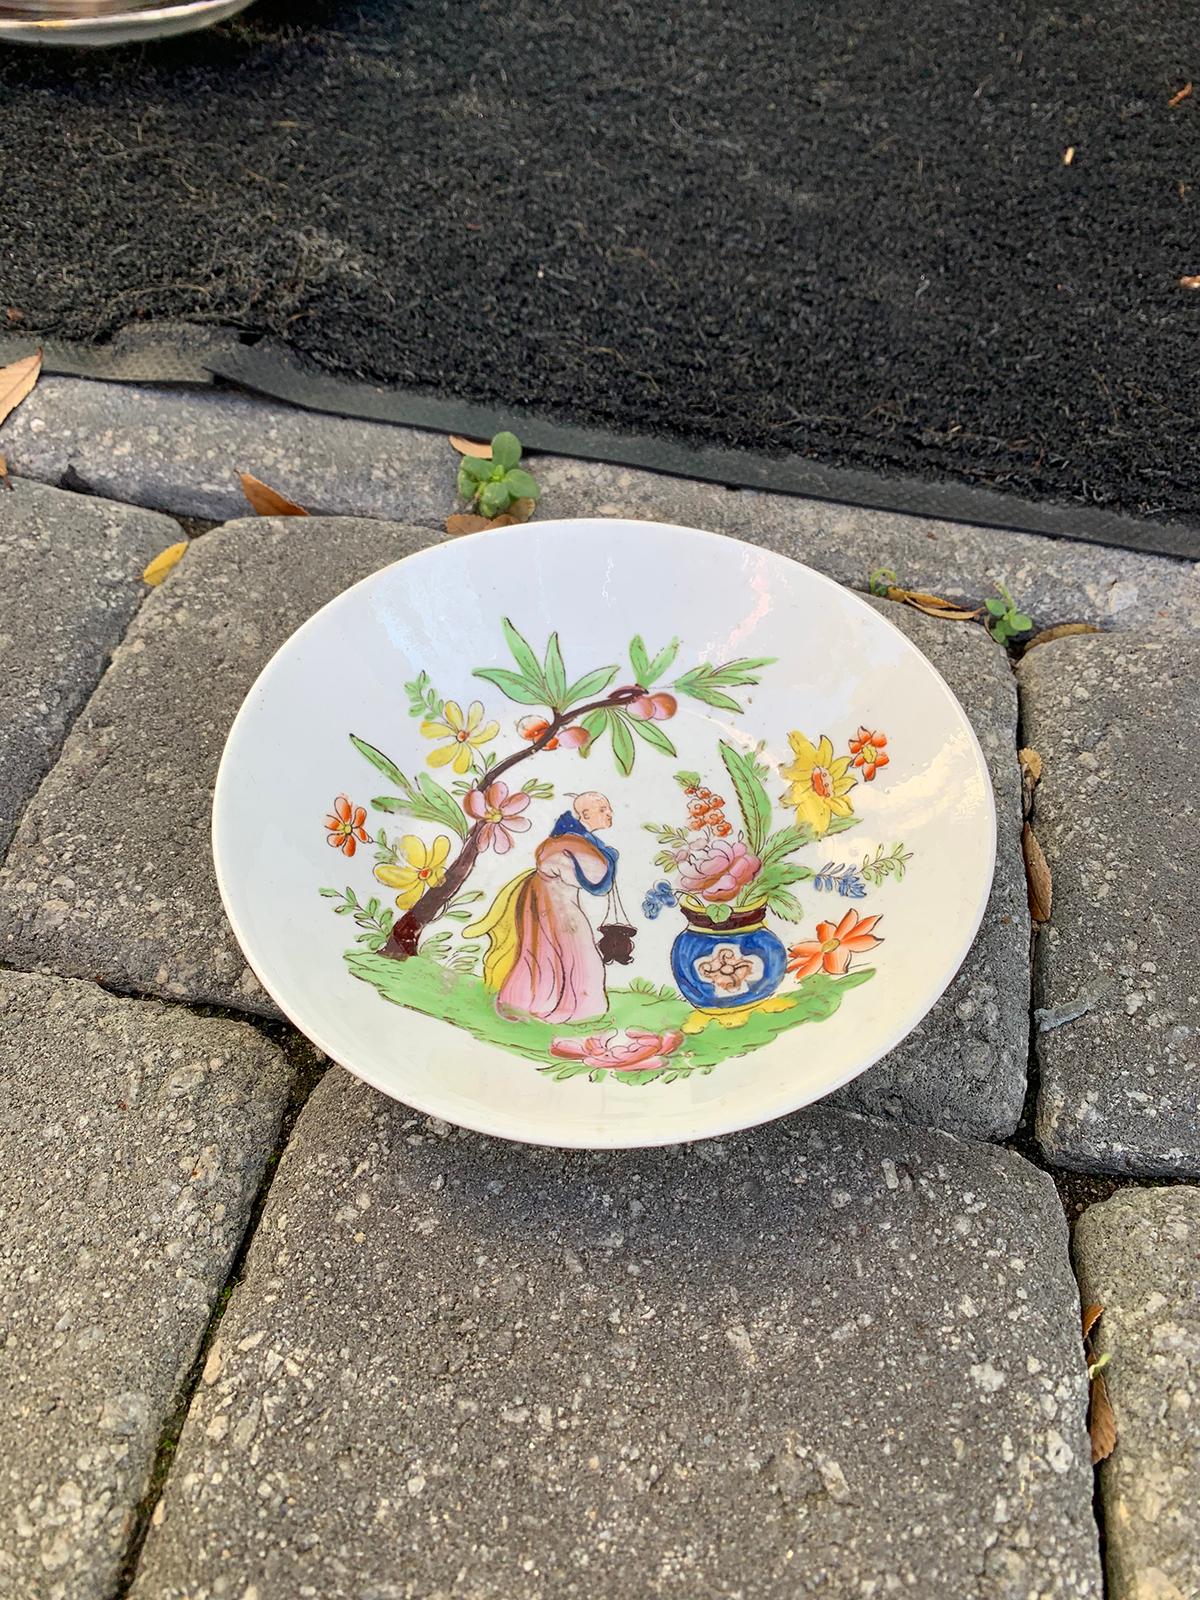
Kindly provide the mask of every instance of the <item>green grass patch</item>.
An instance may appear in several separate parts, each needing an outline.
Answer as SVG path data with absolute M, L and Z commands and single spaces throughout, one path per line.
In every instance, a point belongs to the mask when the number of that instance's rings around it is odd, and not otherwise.
M 498 1014 L 494 995 L 476 975 L 455 973 L 420 954 L 402 962 L 356 948 L 344 956 L 351 974 L 375 987 L 386 1000 L 460 1027 L 484 1042 L 500 1046 L 538 1064 L 541 1070 L 558 1081 L 585 1074 L 597 1081 L 610 1073 L 591 1070 L 583 1063 L 555 1060 L 549 1053 L 553 1038 L 635 1027 L 658 1033 L 680 1028 L 693 1011 L 686 1001 L 669 991 L 666 996 L 639 988 L 616 988 L 609 990 L 609 1011 L 604 1017 L 581 1024 L 548 1024 L 533 1019 L 513 1020 Z M 709 1072 L 722 1061 L 758 1049 L 798 1024 L 825 1020 L 837 1011 L 846 992 L 873 978 L 874 968 L 865 968 L 837 979 L 821 972 L 778 993 L 796 1003 L 787 1010 L 753 1012 L 741 1028 L 724 1028 L 712 1020 L 702 1033 L 687 1036 L 666 1067 L 646 1071 L 610 1074 L 625 1083 L 636 1084 Z

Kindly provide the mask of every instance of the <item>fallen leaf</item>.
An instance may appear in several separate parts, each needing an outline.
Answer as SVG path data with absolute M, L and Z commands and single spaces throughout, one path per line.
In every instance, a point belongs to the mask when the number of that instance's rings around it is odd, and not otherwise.
M 1082 1308 L 1082 1334 L 1085 1341 L 1089 1338 L 1092 1331 L 1104 1311 L 1103 1305 L 1098 1303 L 1090 1303 Z
M 904 603 L 924 614 L 946 620 L 970 621 L 977 620 L 981 613 L 981 609 L 970 609 L 952 605 L 946 602 L 939 602 L 935 605 L 910 597 Z
M 1169 109 L 1173 109 L 1191 96 L 1193 91 L 1193 85 L 1190 80 L 1174 95 L 1168 100 L 1167 104 Z
M 1114 1413 L 1107 1392 L 1107 1388 L 1102 1374 L 1097 1374 L 1092 1381 L 1088 1423 L 1091 1442 L 1091 1458 L 1094 1466 L 1111 1456 L 1117 1442 L 1117 1433 Z
M 1026 654 L 1034 647 L 1060 638 L 1083 634 L 1095 634 L 1101 631 L 1096 625 L 1085 622 L 1070 622 L 1055 625 L 1039 631 L 1023 646 Z
M 459 536 L 514 525 L 519 519 L 507 512 L 489 520 L 475 513 L 457 513 L 446 518 L 445 529 L 448 534 Z
M 32 355 L 17 361 L 0 370 L 0 424 L 32 390 L 40 375 L 42 364 L 42 353 L 40 349 Z
M 1022 779 L 1022 796 L 1024 817 L 1028 818 L 1032 812 L 1033 795 L 1042 773 L 1042 760 L 1037 751 L 1031 748 L 1022 748 L 1019 752 L 1019 762 Z
M 490 442 L 472 440 L 462 436 L 450 435 L 449 440 L 451 445 L 459 454 L 480 459 L 492 459 L 492 448 Z
M 1070 146 L 1064 151 L 1062 159 L 1062 165 L 1069 166 L 1073 164 L 1076 151 L 1075 146 Z
M 240 478 L 243 494 L 254 512 L 260 516 L 308 516 L 308 512 L 296 503 L 248 473 L 241 473 Z
M 1045 923 L 1050 920 L 1052 901 L 1052 876 L 1043 851 L 1030 826 L 1027 822 L 1023 827 L 1022 843 L 1026 872 L 1030 912 L 1036 922 Z
M 525 497 L 512 500 L 509 509 L 509 514 L 515 522 L 520 523 L 526 522 L 531 517 L 536 506 L 536 501 Z
M 143 581 L 151 586 L 159 585 L 184 556 L 188 547 L 188 540 L 182 540 L 164 549 L 147 565 L 142 575 Z
M 3 455 L 0 455 L 0 479 L 4 484 L 7 489 L 13 487 L 9 479 L 7 461 Z
M 1178 278 L 1179 286 L 1188 290 L 1195 290 L 1200 289 L 1200 275 L 1189 275 Z

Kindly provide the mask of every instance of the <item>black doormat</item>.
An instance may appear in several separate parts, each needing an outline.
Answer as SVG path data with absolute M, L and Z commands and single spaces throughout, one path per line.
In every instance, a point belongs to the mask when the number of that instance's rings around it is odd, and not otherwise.
M 694 0 L 674 6 L 521 0 L 263 3 L 213 33 L 115 53 L 5 51 L 0 58 L 0 303 L 10 334 L 94 342 L 140 322 L 187 321 L 282 343 L 331 378 L 534 414 L 600 432 L 662 436 L 685 467 L 688 448 L 806 457 L 832 468 L 987 487 L 1029 500 L 1200 524 L 1196 408 L 1199 294 L 1179 282 L 1200 272 L 1200 38 L 1187 0 L 1097 0 L 1086 11 L 949 0 L 825 0 Z M 1198 92 L 1170 105 L 1195 71 Z

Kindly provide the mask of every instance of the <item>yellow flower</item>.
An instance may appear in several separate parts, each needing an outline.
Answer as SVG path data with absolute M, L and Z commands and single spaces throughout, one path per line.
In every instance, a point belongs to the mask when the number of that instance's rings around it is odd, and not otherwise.
M 404 858 L 404 863 L 380 864 L 374 869 L 376 878 L 385 885 L 399 890 L 396 899 L 397 906 L 405 910 L 414 905 L 426 889 L 440 885 L 445 877 L 445 866 L 451 847 L 449 836 L 438 835 L 429 847 L 418 836 L 404 835 L 397 841 L 396 848 Z
M 493 720 L 480 727 L 484 712 L 482 704 L 477 701 L 471 703 L 465 716 L 460 706 L 455 701 L 446 701 L 443 710 L 444 721 L 422 721 L 420 731 L 425 738 L 449 741 L 445 745 L 429 754 L 427 760 L 430 767 L 439 767 L 452 764 L 455 772 L 461 775 L 467 772 L 471 764 L 473 750 L 491 741 L 499 733 L 499 723 Z
M 808 824 L 817 838 L 828 832 L 832 818 L 852 816 L 852 805 L 847 796 L 857 780 L 847 774 L 851 763 L 850 756 L 834 758 L 832 741 L 824 735 L 817 746 L 796 730 L 787 735 L 796 760 L 780 768 L 782 775 L 792 781 L 784 796 L 784 803 L 795 808 L 797 824 Z

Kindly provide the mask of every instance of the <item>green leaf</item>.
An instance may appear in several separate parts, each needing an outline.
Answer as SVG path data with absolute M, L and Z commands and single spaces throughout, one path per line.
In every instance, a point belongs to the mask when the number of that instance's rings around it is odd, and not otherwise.
M 558 633 L 554 632 L 550 636 L 547 645 L 543 669 L 544 679 L 549 696 L 549 704 L 556 709 L 560 709 L 565 701 L 567 685 L 565 670 Z
M 319 889 L 320 896 L 326 898 L 340 898 L 340 892 L 334 888 L 324 887 Z
M 646 686 L 649 681 L 649 657 L 643 640 L 639 634 L 631 640 L 629 652 L 631 666 L 635 680 L 639 685 Z
M 690 788 L 699 788 L 701 780 L 701 774 L 695 771 L 687 770 L 679 770 L 674 775 L 675 781 L 686 790 Z
M 506 616 L 501 621 L 503 634 L 521 674 L 531 684 L 541 684 L 541 668 L 536 655 L 529 643 Z
M 681 678 L 673 686 L 681 693 L 714 707 L 740 713 L 743 709 L 739 703 L 731 697 L 703 682 L 685 682 Z
M 614 759 L 618 768 L 623 775 L 629 776 L 633 768 L 635 760 L 635 745 L 626 720 L 613 710 L 606 713 L 609 719 Z
M 769 890 L 766 903 L 773 913 L 789 921 L 798 922 L 803 920 L 803 908 L 798 898 L 785 888 L 778 887 Z
M 450 793 L 439 785 L 427 773 L 420 773 L 417 780 L 421 793 L 437 816 L 458 833 L 460 837 L 465 839 L 469 831 L 470 824 L 462 808 Z
M 497 516 L 507 510 L 513 496 L 504 481 L 489 481 L 482 486 L 479 495 L 479 510 L 482 515 L 489 518 Z
M 492 475 L 492 460 L 466 456 L 461 459 L 459 473 L 460 479 L 465 476 L 477 484 L 487 480 Z
M 1021 612 L 1017 612 L 1012 615 L 1010 619 L 1010 625 L 1014 632 L 1022 632 L 1027 631 L 1032 628 L 1033 624 L 1031 617 Z
M 719 741 L 719 751 L 734 788 L 745 830 L 747 842 L 752 853 L 757 856 L 771 828 L 772 808 L 768 793 L 759 776 L 755 765 L 726 741 Z
M 530 499 L 535 501 L 540 498 L 540 488 L 535 479 L 529 472 L 520 467 L 507 472 L 503 480 L 503 486 L 511 499 Z
M 504 431 L 495 435 L 491 441 L 492 461 L 507 470 L 515 467 L 521 458 L 522 448 L 518 438 L 510 432 Z
M 757 852 L 763 862 L 764 870 L 771 864 L 779 861 L 796 850 L 812 842 L 815 836 L 810 825 L 787 826 L 766 838 L 762 850 Z
M 673 664 L 680 646 L 680 640 L 675 638 L 657 654 L 649 664 L 646 677 L 638 679 L 644 686 L 648 686 L 658 680 Z
M 706 911 L 710 920 L 717 924 L 722 924 L 728 920 L 732 914 L 732 907 L 726 903 L 716 903 L 706 907 Z
M 534 706 L 550 706 L 550 700 L 541 682 L 534 683 L 515 673 L 502 669 L 475 669 L 473 675 L 491 683 L 498 688 L 510 699 L 520 704 Z
M 678 753 L 670 738 L 653 722 L 630 718 L 628 724 L 634 732 L 646 742 L 670 757 L 676 757 Z
M 580 748 L 580 754 L 585 757 L 591 754 L 592 747 L 602 738 L 604 731 L 609 727 L 609 712 L 605 710 L 595 710 L 580 720 L 579 726 L 589 735 L 588 743 Z
M 619 670 L 617 665 L 595 669 L 567 687 L 563 698 L 564 706 L 569 706 L 581 700 L 587 700 L 601 693 L 609 686 Z
M 350 738 L 353 745 L 372 765 L 392 782 L 402 788 L 407 787 L 407 780 L 395 763 L 378 749 L 359 737 L 351 734 Z
M 837 815 L 831 817 L 826 833 L 827 835 L 840 833 L 858 825 L 861 819 L 853 816 L 842 817 Z
M 995 617 L 1003 617 L 1008 609 L 1007 605 L 1003 600 L 995 598 L 988 598 L 985 603 L 988 611 Z

